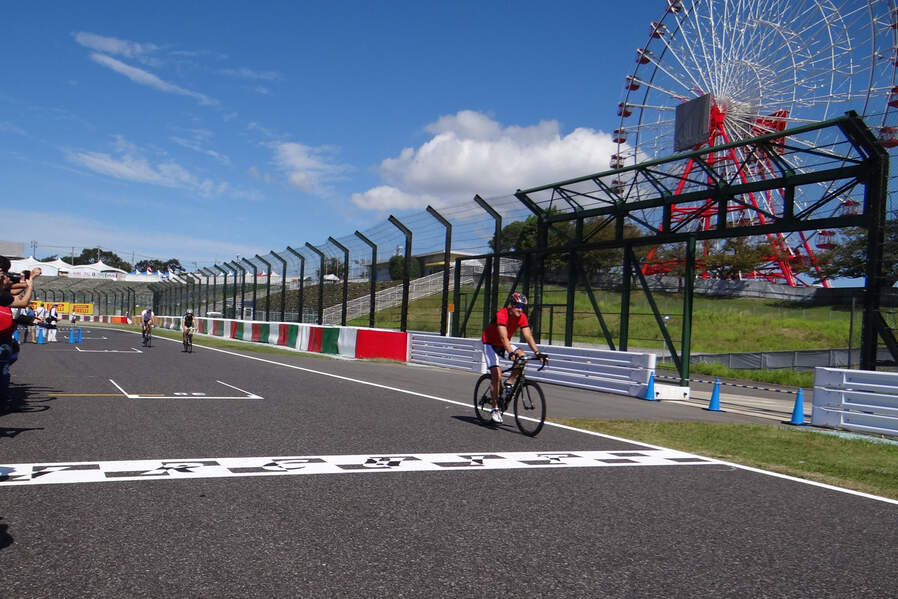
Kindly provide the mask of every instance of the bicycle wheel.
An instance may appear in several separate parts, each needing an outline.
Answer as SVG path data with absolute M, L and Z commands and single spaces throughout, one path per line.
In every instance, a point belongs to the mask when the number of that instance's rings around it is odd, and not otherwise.
M 188 338 L 186 334 L 185 333 L 182 337 L 183 351 L 188 353 L 189 349 L 189 343 Z
M 146 338 L 146 346 L 149 347 L 151 346 L 152 336 L 152 335 L 151 331 L 148 331 Z
M 189 335 L 188 333 L 187 344 L 187 349 L 188 353 L 192 353 L 192 333 L 190 333 Z
M 539 433 L 544 423 L 546 412 L 546 406 L 543 392 L 538 384 L 530 381 L 526 381 L 515 397 L 514 404 L 515 421 L 519 429 L 524 435 L 533 436 Z
M 491 379 L 491 375 L 488 373 L 481 376 L 476 383 L 474 393 L 474 401 L 475 415 L 479 421 L 487 422 L 491 422 L 490 418 L 490 414 L 492 407 L 491 393 L 490 389 Z

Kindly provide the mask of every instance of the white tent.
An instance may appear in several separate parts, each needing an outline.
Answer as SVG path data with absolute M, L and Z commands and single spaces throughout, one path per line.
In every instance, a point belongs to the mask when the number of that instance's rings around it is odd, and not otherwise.
M 98 272 L 102 272 L 106 273 L 110 272 L 114 273 L 127 274 L 126 271 L 106 264 L 99 260 L 98 262 L 88 265 L 93 269 L 97 270 Z
M 55 275 L 55 272 L 47 272 L 52 269 L 47 269 L 45 264 L 37 260 L 33 257 L 28 257 L 28 258 L 17 260 L 10 260 L 11 264 L 10 271 L 13 272 L 19 273 L 25 270 L 33 271 L 35 267 L 40 267 L 42 271 L 42 274 L 49 275 Z
M 123 279 L 129 274 L 122 270 L 106 264 L 101 261 L 90 264 L 72 266 L 69 272 L 69 276 L 75 278 L 92 278 Z
M 74 267 L 70 264 L 58 258 L 51 262 L 44 263 L 47 267 L 51 267 L 55 269 L 57 275 L 61 272 L 67 273 L 71 271 Z

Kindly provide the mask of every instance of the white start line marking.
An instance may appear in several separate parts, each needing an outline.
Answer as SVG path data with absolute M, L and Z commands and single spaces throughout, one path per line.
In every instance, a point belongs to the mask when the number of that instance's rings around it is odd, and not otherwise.
M 255 457 L 52 463 L 16 464 L 0 465 L 0 486 L 179 479 L 259 476 L 401 472 L 418 472 L 448 470 L 492 470 L 515 469 L 706 465 L 719 463 L 714 460 L 672 450 L 639 449 L 612 451 L 566 451 L 482 453 L 472 452 L 413 454 L 389 454 L 317 456 Z

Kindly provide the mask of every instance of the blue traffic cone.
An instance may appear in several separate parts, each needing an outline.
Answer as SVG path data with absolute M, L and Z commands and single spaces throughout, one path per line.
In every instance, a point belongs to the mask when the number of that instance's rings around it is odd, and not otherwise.
M 43 327 L 38 327 L 37 342 L 35 343 L 40 344 L 45 344 L 46 342 L 44 335 L 44 331 Z
M 714 386 L 708 407 L 704 409 L 710 411 L 723 411 L 720 407 L 720 380 L 718 377 L 715 381 Z
M 650 377 L 645 394 L 643 399 L 651 401 L 657 401 L 655 397 L 654 382 L 655 377 L 654 372 L 650 373 Z
M 803 403 L 803 389 L 799 387 L 796 397 L 790 422 L 788 424 L 797 426 L 801 426 L 805 424 L 804 408 Z
M 75 339 L 75 329 L 71 327 L 68 338 L 68 343 L 73 344 L 76 342 Z
M 77 335 L 76 342 L 78 343 L 82 342 L 82 331 L 80 327 L 77 327 Z

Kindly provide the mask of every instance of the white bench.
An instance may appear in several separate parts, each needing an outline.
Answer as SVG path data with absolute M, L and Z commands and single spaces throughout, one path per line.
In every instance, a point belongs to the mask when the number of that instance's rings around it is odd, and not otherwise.
M 815 382 L 812 406 L 812 425 L 838 428 L 889 435 L 898 435 L 898 373 L 857 370 L 834 369 L 818 367 L 815 371 Z

